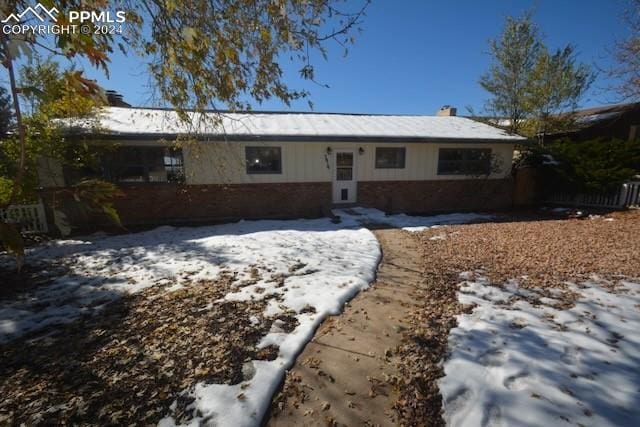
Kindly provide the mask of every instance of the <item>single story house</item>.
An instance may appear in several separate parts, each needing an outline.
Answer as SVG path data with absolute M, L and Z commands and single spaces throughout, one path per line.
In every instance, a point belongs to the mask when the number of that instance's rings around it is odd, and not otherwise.
M 99 115 L 100 128 L 83 133 L 93 145 L 112 148 L 101 157 L 99 171 L 69 171 L 47 158 L 40 162 L 40 178 L 44 193 L 69 185 L 82 174 L 102 177 L 118 184 L 126 195 L 115 202 L 124 224 L 190 223 L 247 218 L 319 217 L 332 206 L 357 204 L 393 212 L 422 213 L 460 210 L 499 209 L 511 206 L 513 182 L 510 175 L 514 148 L 523 138 L 471 119 L 455 116 L 454 109 L 441 111 L 438 116 L 268 112 L 226 113 L 222 112 L 191 113 L 191 124 L 180 121 L 175 111 L 143 108 L 105 107 Z

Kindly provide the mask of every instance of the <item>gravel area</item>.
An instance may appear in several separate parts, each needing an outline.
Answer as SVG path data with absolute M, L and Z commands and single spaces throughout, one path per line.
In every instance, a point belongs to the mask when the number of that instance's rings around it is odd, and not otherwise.
M 431 229 L 420 234 L 420 238 L 428 252 L 425 256 L 425 264 L 437 263 L 449 271 L 461 272 L 478 269 L 485 270 L 491 279 L 500 283 L 516 277 L 525 284 L 555 286 L 563 280 L 576 280 L 596 274 L 606 278 L 614 278 L 619 275 L 636 276 L 640 273 L 640 211 L 628 211 L 581 219 L 525 221 L 464 225 L 439 229 Z
M 455 316 L 472 308 L 458 303 L 457 294 L 460 272 L 479 271 L 490 280 L 490 284 L 499 286 L 512 279 L 517 279 L 522 287 L 536 288 L 542 297 L 548 288 L 565 289 L 564 281 L 581 282 L 595 276 L 600 280 L 609 280 L 613 287 L 620 278 L 640 278 L 640 211 L 629 211 L 580 219 L 550 220 L 524 220 L 512 219 L 502 222 L 452 226 L 429 229 L 416 234 L 406 233 L 406 238 L 419 240 L 424 253 L 425 286 L 417 290 L 414 298 L 422 302 L 422 307 L 409 313 L 409 322 L 414 326 L 404 332 L 403 343 L 398 349 L 400 378 L 404 378 L 395 408 L 405 425 L 444 425 L 442 418 L 442 400 L 436 381 L 443 376 L 441 362 L 447 351 L 447 340 L 450 329 L 456 325 Z M 566 307 L 570 307 L 575 299 L 569 290 L 562 295 Z

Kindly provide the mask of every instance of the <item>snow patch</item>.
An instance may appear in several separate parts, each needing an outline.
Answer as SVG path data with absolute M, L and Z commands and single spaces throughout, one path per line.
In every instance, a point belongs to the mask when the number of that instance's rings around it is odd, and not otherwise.
M 370 224 L 380 224 L 402 229 L 407 231 L 416 232 L 445 225 L 449 225 L 479 222 L 484 222 L 495 220 L 496 216 L 474 213 L 456 213 L 427 216 L 412 216 L 404 214 L 400 214 L 388 215 L 377 209 L 358 207 L 347 209 L 337 209 L 333 210 L 334 214 L 350 221 L 355 221 L 365 225 Z
M 451 330 L 449 337 L 450 356 L 444 363 L 445 376 L 439 382 L 447 426 L 513 425 L 529 422 L 539 425 L 562 425 L 633 426 L 640 417 L 640 369 L 640 310 L 640 285 L 622 281 L 613 292 L 596 281 L 570 286 L 570 290 L 580 295 L 574 307 L 565 311 L 553 308 L 558 299 L 546 297 L 538 300 L 543 304 L 535 306 L 521 298 L 511 303 L 513 297 L 535 296 L 535 292 L 519 288 L 514 280 L 502 289 L 488 285 L 486 279 L 467 272 L 459 293 L 460 303 L 477 305 L 471 313 L 458 316 L 458 327 Z
M 65 275 L 52 277 L 51 282 L 19 295 L 15 300 L 0 301 L 0 344 L 28 333 L 51 325 L 67 323 L 83 315 L 99 312 L 106 304 L 118 298 L 123 294 L 139 292 L 151 286 L 167 286 L 170 291 L 207 279 L 216 279 L 222 270 L 236 272 L 239 280 L 250 279 L 250 266 L 257 265 L 270 268 L 272 274 L 285 274 L 293 264 L 303 259 L 309 267 L 319 271 L 308 280 L 315 280 L 326 275 L 331 283 L 357 278 L 353 286 L 360 286 L 362 277 L 370 277 L 371 264 L 379 250 L 374 235 L 353 221 L 337 225 L 326 219 L 283 221 L 244 221 L 216 226 L 179 228 L 164 226 L 145 232 L 108 237 L 88 235 L 86 239 L 62 240 L 29 249 L 26 255 L 31 262 L 55 262 L 62 259 L 69 270 Z M 12 261 L 8 256 L 0 256 L 0 263 L 10 265 Z M 302 303 L 290 301 L 292 308 L 297 310 Z M 367 251 L 364 255 L 357 254 L 358 250 Z M 296 299 L 293 292 L 288 300 Z

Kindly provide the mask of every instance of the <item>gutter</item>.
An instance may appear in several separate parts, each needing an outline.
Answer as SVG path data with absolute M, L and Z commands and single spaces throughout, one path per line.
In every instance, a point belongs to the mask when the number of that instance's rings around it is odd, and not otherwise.
M 170 133 L 105 133 L 101 134 L 78 134 L 68 135 L 69 137 L 80 136 L 95 140 L 109 140 L 120 141 L 124 140 L 135 141 L 145 141 L 174 140 L 180 137 L 192 137 L 199 141 L 205 142 L 210 141 L 251 141 L 274 142 L 349 142 L 372 143 L 463 143 L 467 142 L 480 143 L 526 144 L 528 140 L 524 138 L 520 139 L 472 138 L 466 138 L 399 136 L 377 136 L 333 135 L 253 135 L 249 134 L 237 135 L 203 134 L 195 134 L 191 135 Z

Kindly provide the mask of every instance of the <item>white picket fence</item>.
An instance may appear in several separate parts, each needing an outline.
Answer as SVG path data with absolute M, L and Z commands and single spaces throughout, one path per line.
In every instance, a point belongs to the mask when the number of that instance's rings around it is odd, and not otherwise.
M 590 193 L 580 194 L 558 193 L 553 194 L 547 199 L 547 203 L 561 205 L 580 207 L 590 207 L 618 209 L 631 207 L 634 208 L 640 208 L 640 181 L 633 181 L 622 184 L 618 190 L 608 193 Z
M 10 223 L 19 224 L 21 232 L 32 233 L 47 233 L 48 230 L 44 207 L 41 201 L 37 204 L 21 205 L 12 205 L 5 209 L 0 209 L 0 220 Z
M 627 192 L 623 201 L 624 202 L 623 206 L 629 207 L 640 208 L 640 181 L 636 181 L 632 182 L 629 182 L 625 184 Z

